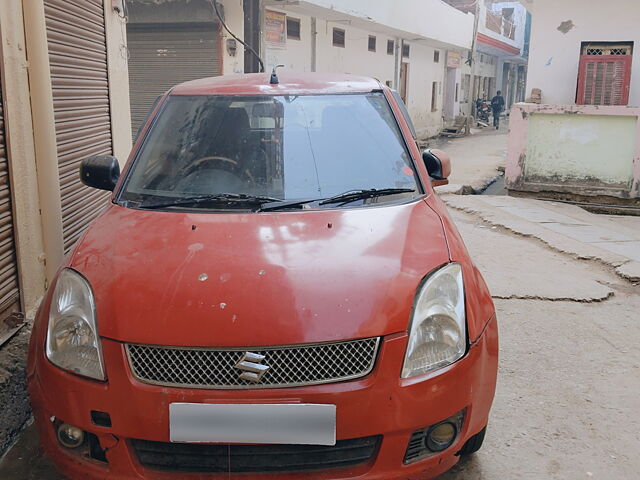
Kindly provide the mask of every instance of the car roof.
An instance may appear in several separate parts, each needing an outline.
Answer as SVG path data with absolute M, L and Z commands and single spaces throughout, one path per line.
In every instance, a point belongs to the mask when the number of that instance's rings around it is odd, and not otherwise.
M 183 83 L 176 86 L 171 90 L 171 95 L 296 95 L 362 93 L 382 89 L 380 82 L 372 78 L 347 74 L 325 73 L 305 73 L 289 72 L 280 70 L 278 74 L 279 84 L 270 84 L 271 73 L 229 75 L 199 79 Z

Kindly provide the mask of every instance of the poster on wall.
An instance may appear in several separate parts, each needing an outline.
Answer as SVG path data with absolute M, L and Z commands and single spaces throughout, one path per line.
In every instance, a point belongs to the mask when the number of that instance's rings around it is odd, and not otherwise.
M 461 55 L 459 52 L 453 51 L 448 51 L 447 54 L 447 67 L 450 68 L 460 68 L 461 64 Z
M 286 44 L 286 14 L 266 9 L 265 12 L 265 25 L 264 29 L 265 41 L 268 46 L 272 48 L 285 48 Z

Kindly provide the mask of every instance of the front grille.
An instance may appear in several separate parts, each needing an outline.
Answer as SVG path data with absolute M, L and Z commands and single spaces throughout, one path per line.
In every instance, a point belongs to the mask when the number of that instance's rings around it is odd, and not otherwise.
M 176 472 L 193 473 L 275 473 L 296 472 L 356 466 L 365 463 L 374 458 L 378 450 L 382 436 L 374 436 L 357 439 L 340 440 L 333 446 L 295 445 L 252 445 L 230 444 L 191 444 L 158 442 L 142 440 L 132 440 L 131 444 L 141 465 L 151 469 Z
M 249 349 L 189 348 L 128 344 L 126 348 L 132 372 L 135 378 L 143 382 L 160 385 L 199 388 L 239 389 L 238 388 L 274 388 L 300 386 L 343 381 L 362 377 L 370 373 L 373 368 L 378 347 L 379 337 L 342 342 L 278 347 L 260 347 L 249 351 L 265 357 L 259 364 L 270 367 L 257 383 L 240 377 L 243 371 L 235 367 Z

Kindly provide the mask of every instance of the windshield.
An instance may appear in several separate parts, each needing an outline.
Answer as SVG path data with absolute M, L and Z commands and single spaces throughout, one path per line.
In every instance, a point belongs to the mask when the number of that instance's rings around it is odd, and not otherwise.
M 266 197 L 273 200 L 322 199 L 355 190 L 382 189 L 406 189 L 398 194 L 363 199 L 361 203 L 379 203 L 410 197 L 420 192 L 409 154 L 387 101 L 382 93 L 349 95 L 285 96 L 170 96 L 145 141 L 128 176 L 120 201 L 171 200 L 225 194 Z M 207 203 L 197 203 L 194 207 L 205 208 Z M 224 208 L 234 208 L 235 204 L 227 203 Z M 322 208 L 319 204 L 308 208 Z

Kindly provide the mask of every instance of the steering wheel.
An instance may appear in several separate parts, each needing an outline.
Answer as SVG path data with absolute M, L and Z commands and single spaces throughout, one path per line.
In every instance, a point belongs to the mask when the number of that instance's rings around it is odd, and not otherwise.
M 238 161 L 224 156 L 206 156 L 198 159 L 188 165 L 181 174 L 186 177 L 192 174 L 204 164 L 216 162 L 217 163 L 221 163 L 223 167 L 221 169 L 229 172 L 241 178 L 238 173 L 244 176 L 246 180 L 253 182 L 256 181 L 248 168 L 241 169 L 238 164 Z M 211 168 L 216 168 L 212 166 Z

